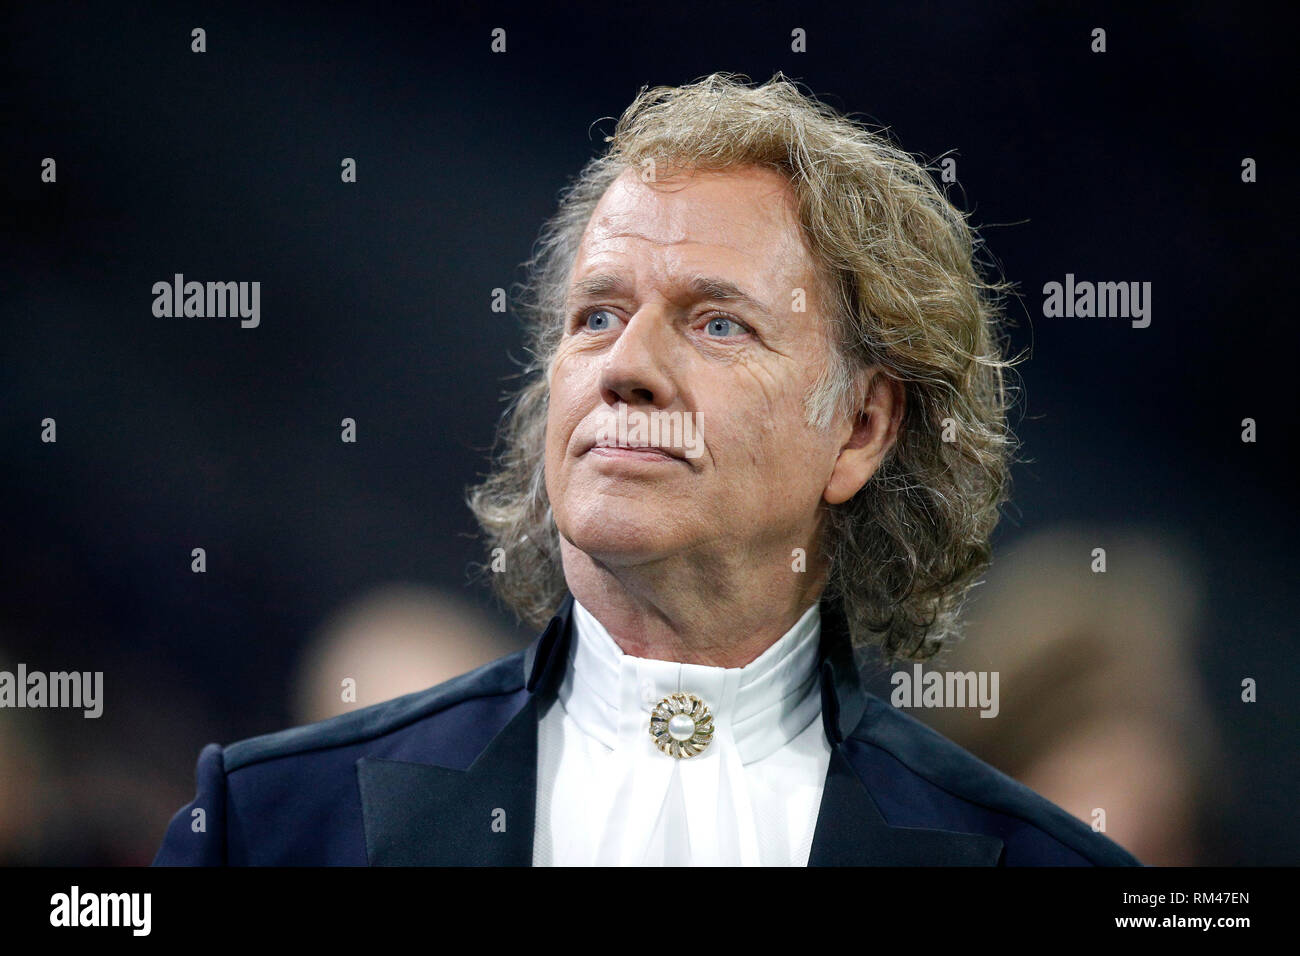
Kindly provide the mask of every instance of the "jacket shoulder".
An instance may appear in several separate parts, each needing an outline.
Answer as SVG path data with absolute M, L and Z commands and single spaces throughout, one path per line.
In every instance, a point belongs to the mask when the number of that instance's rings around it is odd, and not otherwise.
M 856 743 L 854 761 L 889 824 L 896 826 L 925 826 L 983 832 L 1004 840 L 1007 866 L 1022 863 L 1051 863 L 1113 866 L 1142 865 L 1130 853 L 1050 801 L 990 765 L 915 718 L 869 693 L 867 710 L 848 740 Z
M 291 728 L 235 742 L 224 748 L 224 768 L 227 773 L 264 761 L 319 750 L 363 743 L 380 738 L 463 703 L 477 699 L 515 693 L 523 688 L 525 681 L 524 662 L 526 651 L 519 651 L 438 685 L 311 724 Z

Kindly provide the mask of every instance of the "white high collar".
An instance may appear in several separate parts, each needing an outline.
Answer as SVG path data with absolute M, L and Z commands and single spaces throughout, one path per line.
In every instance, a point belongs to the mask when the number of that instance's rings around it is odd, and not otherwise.
M 611 749 L 633 747 L 658 760 L 675 760 L 657 750 L 649 733 L 650 711 L 668 694 L 685 691 L 703 699 L 713 714 L 715 733 L 709 748 L 688 762 L 703 761 L 711 752 L 735 748 L 742 765 L 762 759 L 794 739 L 820 714 L 820 694 L 817 679 L 820 633 L 820 608 L 815 602 L 783 636 L 748 665 L 736 669 L 640 658 L 624 654 L 605 627 L 575 599 L 573 611 L 575 633 L 558 699 L 581 729 Z

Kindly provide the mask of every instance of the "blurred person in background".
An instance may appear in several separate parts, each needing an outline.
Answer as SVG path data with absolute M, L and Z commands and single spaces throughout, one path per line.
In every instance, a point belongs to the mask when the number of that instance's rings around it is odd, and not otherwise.
M 1222 748 L 1194 667 L 1194 649 L 1199 627 L 1200 601 L 1194 558 L 1157 534 L 1122 528 L 1083 529 L 1066 527 L 1033 534 L 1002 552 L 971 605 L 966 638 L 947 649 L 935 665 L 945 671 L 991 670 L 1000 672 L 1000 709 L 996 719 L 983 719 L 975 711 L 952 708 L 916 710 L 916 717 L 1089 824 L 1098 826 L 1149 865 L 1204 865 L 1198 811 L 1219 801 L 1213 758 Z M 1105 546 L 1106 572 L 1094 572 L 1094 549 Z
M 80 709 L 40 709 L 0 707 L 0 865 L 113 866 L 148 864 L 152 855 L 157 821 L 166 819 L 183 793 L 157 764 L 160 754 L 179 753 L 199 730 L 193 701 L 176 692 L 180 682 L 173 673 L 137 655 L 117 672 L 129 676 L 122 684 L 112 685 L 111 703 L 95 719 L 86 719 Z M 16 661 L 0 652 L 0 671 L 13 671 Z
M 376 589 L 339 609 L 323 624 L 317 636 L 305 648 L 294 684 L 294 718 L 299 723 L 311 723 L 434 686 L 519 649 L 518 642 L 499 629 L 493 620 L 463 600 L 430 587 L 411 584 L 395 584 Z

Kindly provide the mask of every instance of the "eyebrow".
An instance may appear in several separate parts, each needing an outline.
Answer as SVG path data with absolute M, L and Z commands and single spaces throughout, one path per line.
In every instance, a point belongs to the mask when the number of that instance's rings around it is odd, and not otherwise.
M 750 295 L 733 282 L 722 278 L 696 274 L 682 284 L 682 288 L 697 300 L 736 302 L 746 304 L 766 316 L 771 316 L 770 310 L 754 297 Z M 568 295 L 568 302 L 575 302 L 610 295 L 631 296 L 631 285 L 618 274 L 601 273 L 573 282 Z
M 572 302 L 611 295 L 629 295 L 632 287 L 620 277 L 613 274 L 601 273 L 574 282 L 570 288 L 568 296 L 568 301 Z

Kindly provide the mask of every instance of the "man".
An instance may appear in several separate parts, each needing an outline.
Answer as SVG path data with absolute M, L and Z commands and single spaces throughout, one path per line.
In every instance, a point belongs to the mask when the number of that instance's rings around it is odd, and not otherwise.
M 988 538 L 1004 495 L 1010 447 L 995 294 L 972 266 L 973 233 L 910 156 L 779 78 L 755 88 L 717 74 L 684 88 L 644 91 L 619 121 L 606 154 L 588 164 L 541 235 L 522 302 L 532 324 L 530 377 L 504 421 L 499 464 L 470 500 L 504 570 L 493 576 L 500 593 L 525 620 L 549 624 L 530 649 L 423 692 L 314 724 L 200 753 L 198 797 L 172 820 L 158 864 L 909 865 L 1136 864 L 1123 849 L 860 687 L 854 648 L 896 659 L 927 659 L 955 632 L 958 604 L 988 562 Z

